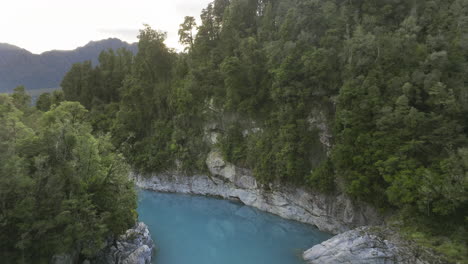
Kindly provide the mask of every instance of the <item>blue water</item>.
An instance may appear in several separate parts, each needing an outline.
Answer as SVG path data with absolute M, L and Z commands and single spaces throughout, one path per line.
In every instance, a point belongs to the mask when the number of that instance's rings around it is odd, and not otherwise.
M 329 238 L 329 234 L 320 231 L 312 226 L 293 221 L 283 219 L 279 217 L 236 202 L 199 196 L 160 193 L 141 190 L 139 194 L 139 201 L 138 206 L 139 220 L 145 222 L 149 227 L 153 239 L 158 247 L 153 263 L 162 264 L 302 264 L 301 255 L 303 251 Z

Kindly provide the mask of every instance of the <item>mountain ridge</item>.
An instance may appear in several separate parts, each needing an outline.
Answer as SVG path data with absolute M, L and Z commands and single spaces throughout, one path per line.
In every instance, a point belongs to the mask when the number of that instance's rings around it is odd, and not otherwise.
M 53 50 L 44 52 L 40 54 L 35 54 L 23 48 L 7 43 L 0 43 L 0 92 L 11 92 L 17 85 L 23 85 L 29 90 L 59 87 L 62 79 L 65 74 L 74 63 L 91 60 L 94 66 L 98 64 L 98 56 L 103 50 L 125 48 L 135 53 L 137 52 L 137 43 L 128 43 L 116 38 L 109 38 L 97 41 L 90 41 L 85 45 L 72 50 Z
M 18 46 L 7 43 L 1 43 L 0 41 L 0 51 L 5 50 L 23 50 L 28 52 L 31 53 L 31 52 Z

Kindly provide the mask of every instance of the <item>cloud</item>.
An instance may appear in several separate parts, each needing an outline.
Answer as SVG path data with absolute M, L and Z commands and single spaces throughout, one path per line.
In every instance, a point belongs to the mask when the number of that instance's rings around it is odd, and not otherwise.
M 178 50 L 183 49 L 178 42 L 178 33 L 179 26 L 183 21 L 185 16 L 193 16 L 199 20 L 200 11 L 214 0 L 135 0 L 131 1 L 125 0 L 82 0 L 77 4 L 70 4 L 70 1 L 58 0 L 3 0 L 1 5 L 0 12 L 0 41 L 16 45 L 36 53 L 54 49 L 69 50 L 83 45 L 92 40 L 97 40 L 114 37 L 130 42 L 137 42 L 137 36 L 144 23 L 148 24 L 154 29 L 165 31 L 169 34 L 166 43 L 170 47 Z
M 210 0 L 198 1 L 177 0 L 173 2 L 175 2 L 176 11 L 178 15 L 185 16 L 193 16 L 197 18 L 198 19 L 200 15 L 201 8 L 206 8 L 207 4 L 211 2 Z

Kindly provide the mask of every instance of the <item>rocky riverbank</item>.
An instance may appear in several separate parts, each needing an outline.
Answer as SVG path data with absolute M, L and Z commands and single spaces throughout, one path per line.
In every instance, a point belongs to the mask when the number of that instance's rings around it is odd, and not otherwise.
M 430 263 L 439 264 L 446 263 L 428 250 L 402 239 L 395 230 L 385 227 L 366 227 L 361 227 L 339 234 L 324 242 L 304 252 L 303 257 L 308 264 L 333 263 L 388 264 L 423 264 Z
M 90 260 L 85 260 L 81 263 L 84 264 L 150 264 L 151 262 L 154 245 L 149 231 L 147 225 L 142 222 L 138 222 L 133 228 L 127 230 L 125 234 L 121 235 L 116 241 L 110 240 L 105 248 L 94 258 Z M 77 252 L 72 252 L 74 253 L 66 254 L 54 255 L 51 261 L 52 264 L 73 264 L 78 262 L 78 256 Z
M 150 264 L 151 262 L 154 245 L 153 241 L 151 238 L 147 225 L 142 222 L 138 222 L 134 227 L 126 231 L 126 233 L 120 236 L 118 240 L 114 243 L 109 244 L 92 263 L 112 264 Z
M 214 151 L 209 154 L 206 162 L 211 175 L 182 175 L 178 173 L 169 173 L 149 175 L 133 175 L 137 186 L 141 188 L 158 191 L 216 196 L 228 199 L 238 200 L 245 204 L 280 216 L 287 219 L 295 220 L 317 226 L 320 230 L 336 234 L 344 232 L 356 227 L 367 225 L 377 225 L 382 223 L 382 219 L 372 207 L 354 202 L 343 194 L 336 197 L 313 192 L 300 188 L 295 188 L 284 186 L 260 186 L 249 170 L 239 168 L 229 163 L 225 162 L 219 152 Z
M 443 263 L 434 258 L 426 258 L 423 250 L 412 245 L 406 241 L 390 236 L 392 232 L 383 225 L 383 218 L 371 207 L 365 204 L 355 202 L 343 194 L 335 196 L 329 196 L 304 189 L 278 185 L 262 186 L 258 184 L 250 171 L 233 165 L 224 161 L 220 153 L 216 151 L 212 151 L 207 158 L 206 163 L 211 175 L 185 175 L 176 172 L 148 175 L 131 174 L 138 187 L 156 191 L 215 196 L 233 200 L 237 200 L 247 205 L 290 219 L 317 226 L 321 230 L 338 235 L 306 251 L 303 256 L 308 263 L 424 263 Z

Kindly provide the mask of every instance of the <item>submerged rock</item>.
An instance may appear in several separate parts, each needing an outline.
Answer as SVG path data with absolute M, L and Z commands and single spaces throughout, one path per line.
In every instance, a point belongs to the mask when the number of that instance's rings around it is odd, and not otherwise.
M 93 263 L 113 264 L 149 264 L 151 261 L 154 244 L 152 240 L 147 226 L 143 222 L 139 222 L 131 229 L 127 230 L 125 234 L 120 236 L 118 240 L 101 252 Z
M 369 264 L 391 264 L 395 263 L 408 264 L 443 263 L 428 252 L 406 241 L 400 239 L 394 231 L 384 227 L 360 227 L 335 236 L 319 244 L 304 252 L 303 257 L 308 264 L 330 263 Z

